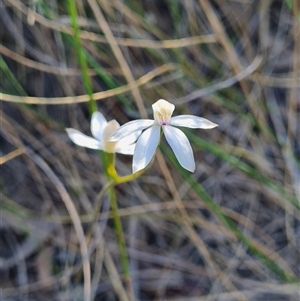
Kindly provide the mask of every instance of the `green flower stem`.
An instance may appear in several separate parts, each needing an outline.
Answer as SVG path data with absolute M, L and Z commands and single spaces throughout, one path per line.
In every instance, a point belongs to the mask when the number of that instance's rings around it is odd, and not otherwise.
M 115 190 L 114 188 L 110 188 L 108 193 L 110 201 L 112 212 L 113 221 L 119 248 L 121 262 L 125 279 L 126 280 L 130 279 L 130 271 L 128 258 L 123 230 L 120 217 L 118 213 L 118 207 Z
M 107 171 L 112 179 L 114 180 L 115 184 L 120 184 L 128 182 L 133 180 L 137 178 L 142 174 L 145 172 L 146 168 L 137 172 L 136 173 L 125 176 L 119 176 L 116 171 L 115 168 L 114 164 L 113 164 L 109 166 Z
M 111 156 L 110 157 L 108 161 L 109 162 L 111 163 L 106 166 L 106 168 L 107 172 L 110 178 L 110 179 L 114 180 L 115 184 L 120 184 L 124 183 L 129 182 L 137 178 L 141 175 L 149 168 L 150 164 L 145 168 L 133 174 L 128 175 L 124 176 L 119 176 L 115 168 L 115 157 L 111 154 L 106 154 Z
M 80 35 L 80 29 L 77 21 L 78 17 L 76 5 L 76 1 L 74 0 L 69 0 L 68 4 L 69 12 L 71 19 L 71 24 L 74 30 L 74 42 L 77 54 L 81 69 L 83 82 L 85 87 L 85 89 L 90 98 L 89 102 L 90 112 L 91 114 L 97 111 L 97 106 L 95 101 L 93 98 L 93 90 L 91 81 L 90 77 L 88 73 L 88 68 L 86 54 L 81 44 Z
M 127 254 L 125 241 L 124 234 L 120 217 L 118 213 L 118 206 L 114 187 L 115 185 L 131 181 L 135 179 L 145 172 L 146 168 L 136 173 L 129 175 L 120 177 L 117 172 L 115 168 L 115 155 L 110 153 L 101 152 L 101 157 L 104 167 L 106 177 L 108 182 L 113 184 L 109 186 L 108 191 L 112 211 L 113 221 L 119 248 L 120 255 L 124 276 L 125 281 L 127 285 L 127 287 L 131 287 L 131 280 L 129 263 Z
M 117 240 L 123 272 L 125 284 L 130 297 L 134 296 L 133 295 L 133 291 L 131 281 L 130 269 L 124 234 L 120 217 L 118 211 L 118 207 L 115 190 L 115 185 L 119 183 L 118 181 L 120 178 L 117 173 L 115 169 L 115 155 L 110 153 L 101 152 L 101 157 L 104 167 L 105 175 L 108 182 L 113 182 L 113 185 L 109 186 L 108 194 L 111 206 L 113 222 Z

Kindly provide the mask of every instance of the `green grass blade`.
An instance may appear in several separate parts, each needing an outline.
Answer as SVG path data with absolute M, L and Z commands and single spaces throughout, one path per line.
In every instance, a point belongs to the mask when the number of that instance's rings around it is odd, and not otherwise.
M 77 54 L 81 69 L 83 81 L 84 83 L 85 89 L 90 99 L 89 104 L 90 108 L 90 112 L 92 115 L 92 113 L 97 111 L 97 106 L 95 101 L 93 98 L 93 90 L 91 81 L 90 77 L 88 73 L 88 69 L 86 55 L 81 44 L 80 35 L 80 29 L 77 21 L 78 17 L 76 5 L 76 1 L 72 0 L 69 0 L 68 5 L 69 12 L 71 19 L 71 24 L 74 30 L 74 42 L 77 53 Z

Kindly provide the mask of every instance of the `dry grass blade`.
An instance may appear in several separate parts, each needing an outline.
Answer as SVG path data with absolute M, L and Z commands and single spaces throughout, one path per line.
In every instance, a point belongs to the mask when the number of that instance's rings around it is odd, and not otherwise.
M 109 252 L 108 252 L 106 248 L 104 251 L 105 263 L 108 270 L 111 281 L 115 291 L 119 298 L 123 301 L 128 301 L 133 299 L 129 299 L 123 286 L 118 272 Z
M 81 71 L 78 69 L 67 68 L 61 67 L 57 67 L 48 65 L 31 60 L 16 53 L 12 51 L 6 47 L 2 45 L 0 47 L 0 53 L 6 56 L 27 67 L 35 69 L 41 71 L 54 74 L 61 75 L 75 76 L 79 76 Z M 95 71 L 89 70 L 89 76 L 93 76 L 97 73 L 93 72 Z
M 188 37 L 179 39 L 169 40 L 156 41 L 152 40 L 135 39 L 123 38 L 125 39 L 115 38 L 118 45 L 122 46 L 143 48 L 162 49 L 173 49 L 192 46 L 202 44 L 215 43 L 216 39 L 215 35 L 200 35 L 202 36 Z M 25 16 L 29 16 L 35 21 L 33 22 L 38 22 L 45 26 L 54 30 L 61 31 L 69 34 L 73 34 L 73 31 L 71 27 L 62 23 L 61 23 L 47 19 L 42 16 L 35 11 L 24 5 L 21 1 L 17 0 L 5 0 L 10 3 L 14 6 L 14 7 L 22 12 Z M 80 34 L 81 39 L 84 39 L 96 42 L 105 43 L 105 44 L 110 43 L 107 39 L 102 36 L 86 31 L 82 31 Z
M 34 97 L 27 96 L 25 97 L 7 94 L 0 92 L 0 100 L 4 101 L 16 103 L 33 104 L 41 104 L 45 105 L 46 104 L 50 105 L 61 104 L 69 104 L 80 103 L 89 101 L 89 96 L 85 95 L 69 97 L 58 97 L 54 98 Z M 171 64 L 167 64 L 169 65 L 164 65 L 154 70 L 149 72 L 135 81 L 134 84 L 138 87 L 146 84 L 154 78 L 166 72 L 170 71 L 176 67 Z M 93 93 L 93 99 L 98 100 L 102 100 L 110 97 L 115 96 L 131 91 L 132 87 L 132 84 L 129 84 L 113 89 L 101 92 Z
M 10 153 L 0 157 L 0 165 L 1 165 L 24 153 L 24 150 L 20 148 L 17 149 L 11 152 Z

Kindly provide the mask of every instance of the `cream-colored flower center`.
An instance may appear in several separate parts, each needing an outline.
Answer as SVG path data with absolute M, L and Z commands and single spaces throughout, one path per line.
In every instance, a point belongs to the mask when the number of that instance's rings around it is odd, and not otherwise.
M 152 105 L 154 116 L 155 121 L 161 126 L 168 125 L 170 122 L 172 114 L 175 108 L 175 106 L 167 101 L 163 99 L 160 99 Z

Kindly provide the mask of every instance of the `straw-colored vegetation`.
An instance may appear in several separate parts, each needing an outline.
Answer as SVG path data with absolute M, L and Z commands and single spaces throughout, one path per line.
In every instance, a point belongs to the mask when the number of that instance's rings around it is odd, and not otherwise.
M 197 0 L 111 0 L 43 1 L 1 0 L 0 90 L 1 106 L 0 150 L 1 160 L 1 182 L 0 299 L 4 301 L 21 300 L 108 300 L 223 301 L 227 300 L 254 301 L 266 300 L 299 301 L 300 255 L 300 50 L 300 5 L 298 0 Z M 137 179 L 116 186 L 116 195 L 130 267 L 130 275 L 126 273 L 112 219 L 114 215 L 106 190 L 108 186 L 104 170 L 105 165 L 98 152 L 75 146 L 64 131 L 68 126 L 89 134 L 91 112 L 97 109 L 109 120 L 116 119 L 122 124 L 133 119 L 152 117 L 151 105 L 161 97 L 176 105 L 175 114 L 191 114 L 204 117 L 218 124 L 217 128 L 208 131 L 183 129 L 191 142 L 196 160 L 196 172 L 191 174 L 182 169 L 163 138 L 151 167 Z M 131 173 L 131 156 L 117 155 L 116 167 L 121 176 Z

